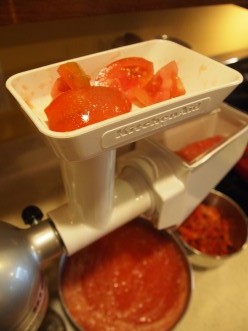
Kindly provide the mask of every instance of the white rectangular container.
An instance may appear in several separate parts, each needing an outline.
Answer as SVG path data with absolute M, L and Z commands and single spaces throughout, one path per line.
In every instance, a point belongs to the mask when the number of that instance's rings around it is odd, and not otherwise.
M 209 112 L 218 106 L 234 89 L 243 79 L 240 73 L 220 63 L 187 48 L 167 40 L 152 40 L 69 60 L 78 62 L 89 76 L 94 78 L 102 67 L 120 58 L 135 56 L 143 57 L 153 62 L 155 71 L 174 59 L 179 66 L 179 74 L 186 89 L 186 94 L 148 107 L 142 108 L 133 107 L 132 112 L 73 131 L 62 133 L 49 130 L 44 110 L 51 100 L 50 91 L 55 80 L 58 76 L 57 69 L 62 62 L 17 74 L 9 78 L 6 85 L 9 90 L 27 115 L 33 122 L 41 133 L 47 137 L 57 156 L 62 159 L 72 161 L 82 160 L 91 158 L 107 150 L 115 149 L 119 147 L 144 138 L 189 119 Z

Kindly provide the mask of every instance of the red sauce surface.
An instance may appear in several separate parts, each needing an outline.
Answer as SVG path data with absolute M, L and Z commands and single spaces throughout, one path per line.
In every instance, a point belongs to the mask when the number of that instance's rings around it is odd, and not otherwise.
M 81 327 L 86 331 L 165 331 L 171 329 L 184 312 L 189 300 L 191 286 L 190 273 L 185 258 L 179 248 L 167 233 L 162 233 L 152 227 L 148 222 L 139 219 L 132 221 L 90 245 L 67 259 L 61 279 L 62 298 L 67 309 L 77 325 Z
M 235 222 L 222 216 L 221 212 L 216 207 L 203 204 L 200 204 L 186 220 L 182 224 L 178 229 L 179 234 L 180 234 L 186 243 L 200 251 L 207 254 L 212 255 L 224 255 L 232 253 L 237 250 L 233 236 L 235 232 Z

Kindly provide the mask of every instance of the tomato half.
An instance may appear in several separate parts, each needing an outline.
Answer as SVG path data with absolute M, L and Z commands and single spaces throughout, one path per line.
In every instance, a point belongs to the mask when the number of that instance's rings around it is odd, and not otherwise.
M 47 114 L 49 128 L 54 131 L 58 131 L 62 132 L 75 130 L 88 125 L 98 122 L 129 112 L 131 109 L 131 104 L 124 94 L 117 90 L 112 88 L 95 86 L 91 86 L 80 89 L 74 90 L 69 90 L 61 94 L 52 101 L 45 110 L 46 116 Z
M 132 103 L 133 100 L 132 89 L 136 87 L 141 87 L 145 85 L 152 77 L 154 73 L 153 63 L 141 57 L 128 57 L 115 61 L 103 68 L 95 79 L 94 85 L 103 86 L 107 86 L 118 89 L 125 93 Z
M 176 61 L 171 61 L 156 72 L 156 73 L 152 78 L 145 86 L 141 87 L 137 87 L 133 92 L 134 96 L 136 100 L 136 103 L 142 106 L 148 106 L 160 102 L 182 95 L 186 93 L 184 86 L 178 74 L 178 67 Z
M 179 248 L 168 234 L 160 232 L 147 222 L 138 219 L 127 224 L 109 234 L 70 257 L 66 262 L 62 273 L 61 292 L 67 310 L 80 329 L 91 331 L 145 331 L 149 330 L 158 331 L 168 331 L 174 326 L 183 313 L 188 301 L 190 286 L 190 279 L 187 266 Z

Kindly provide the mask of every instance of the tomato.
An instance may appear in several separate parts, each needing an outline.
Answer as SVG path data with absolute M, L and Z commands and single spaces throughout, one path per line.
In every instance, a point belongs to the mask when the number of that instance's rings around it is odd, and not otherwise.
M 52 87 L 51 91 L 51 95 L 53 99 L 55 98 L 62 93 L 69 90 L 70 89 L 77 89 L 82 88 L 88 86 L 90 86 L 90 77 L 87 75 L 85 73 L 81 68 L 76 62 L 66 62 L 68 63 L 61 64 L 58 68 L 57 70 L 60 76 L 56 79 Z
M 153 63 L 141 57 L 127 57 L 129 58 L 124 58 L 111 63 L 102 69 L 100 71 L 94 82 L 95 85 L 106 86 L 116 88 L 120 90 L 125 93 L 132 103 L 133 100 L 132 89 L 136 87 L 141 87 L 145 85 L 152 77 L 154 72 Z
M 183 313 L 188 301 L 190 292 L 190 276 L 185 258 L 178 246 L 168 234 L 160 232 L 147 222 L 139 218 L 121 227 L 68 258 L 63 269 L 61 279 L 61 294 L 67 310 L 80 329 L 87 331 L 142 331 L 148 330 L 159 331 L 171 330 Z
M 76 62 L 66 62 L 68 63 L 61 64 L 58 68 L 58 72 L 60 76 L 68 86 L 72 89 L 79 89 L 88 86 L 90 86 L 90 78 L 82 69 Z
M 241 158 L 236 164 L 234 168 L 235 170 L 238 174 L 241 177 L 246 181 L 248 182 L 248 146 L 247 146 L 243 155 Z
M 136 87 L 133 92 L 136 103 L 142 106 L 147 106 L 173 98 L 182 95 L 186 93 L 184 86 L 178 74 L 178 67 L 175 61 L 171 61 L 160 69 L 157 72 L 152 78 L 145 86 L 141 87 Z
M 74 90 L 69 90 L 61 94 L 54 99 L 52 101 L 45 110 L 46 116 L 47 114 L 49 128 L 54 131 L 59 131 L 61 132 L 74 130 L 98 122 L 129 112 L 131 109 L 131 104 L 124 94 L 117 90 L 112 88 L 95 86 L 91 86 L 80 89 Z
M 216 145 L 224 140 L 224 136 L 217 135 L 205 139 L 194 142 L 184 147 L 180 150 L 176 152 L 183 159 L 188 162 L 191 162 L 202 154 L 206 152 L 212 148 Z

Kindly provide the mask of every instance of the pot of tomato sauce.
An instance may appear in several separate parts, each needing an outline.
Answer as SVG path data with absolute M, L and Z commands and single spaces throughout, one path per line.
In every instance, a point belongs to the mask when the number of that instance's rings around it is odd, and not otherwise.
M 67 315 L 77 330 L 92 331 L 165 331 L 172 330 L 181 320 L 188 308 L 190 301 L 192 289 L 192 271 L 184 251 L 172 235 L 168 232 L 155 229 L 152 223 L 142 218 L 133 220 L 69 257 L 62 257 L 60 264 L 59 292 L 62 304 Z

